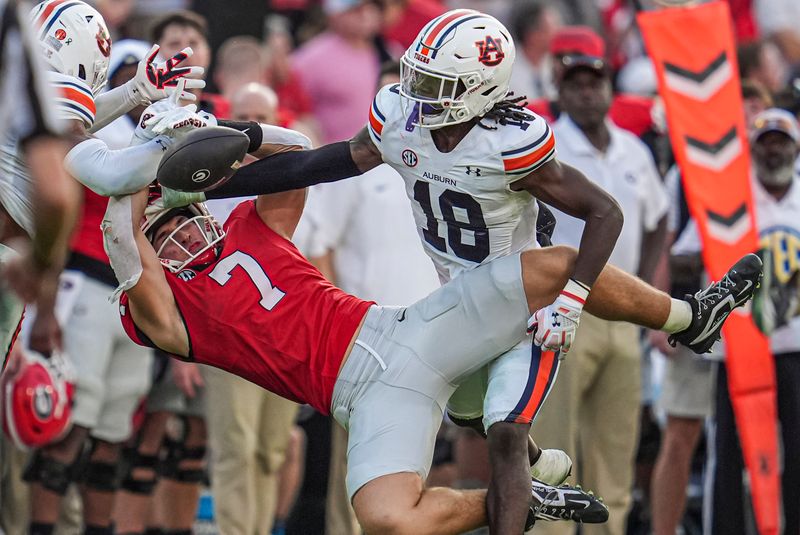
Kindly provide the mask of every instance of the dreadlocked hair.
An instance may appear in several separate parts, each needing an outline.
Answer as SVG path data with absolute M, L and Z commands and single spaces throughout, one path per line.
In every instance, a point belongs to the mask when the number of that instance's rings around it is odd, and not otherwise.
M 482 128 L 489 130 L 497 130 L 496 124 L 521 126 L 523 123 L 534 121 L 534 116 L 524 107 L 526 103 L 527 97 L 523 95 L 518 97 L 511 98 L 507 98 L 497 103 L 484 115 L 479 120 L 477 124 Z M 494 121 L 494 125 L 490 124 L 483 124 L 484 119 Z M 515 93 L 509 92 L 507 96 L 512 97 Z

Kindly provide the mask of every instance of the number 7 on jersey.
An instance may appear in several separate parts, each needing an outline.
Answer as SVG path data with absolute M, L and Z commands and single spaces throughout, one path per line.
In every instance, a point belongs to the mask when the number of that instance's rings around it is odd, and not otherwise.
M 258 290 L 261 296 L 259 304 L 268 311 L 272 310 L 285 295 L 285 293 L 273 285 L 270 279 L 255 259 L 243 252 L 237 250 L 226 257 L 220 260 L 209 275 L 214 280 L 223 287 L 231 278 L 231 274 L 236 266 L 240 266 L 251 280 Z

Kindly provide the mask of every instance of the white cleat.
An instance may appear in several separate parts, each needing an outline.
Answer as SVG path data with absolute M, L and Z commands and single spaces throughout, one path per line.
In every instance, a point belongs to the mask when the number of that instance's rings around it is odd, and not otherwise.
M 572 466 L 572 462 L 570 458 L 564 451 L 556 449 L 542 449 L 538 459 L 531 468 L 530 472 L 532 477 L 547 484 L 555 486 L 561 485 L 571 473 Z

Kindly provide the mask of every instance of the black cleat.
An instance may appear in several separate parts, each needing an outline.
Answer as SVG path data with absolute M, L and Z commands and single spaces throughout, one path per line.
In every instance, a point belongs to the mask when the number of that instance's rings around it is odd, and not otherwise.
M 762 261 L 756 254 L 748 254 L 739 260 L 723 277 L 719 282 L 713 283 L 705 289 L 693 295 L 687 295 L 686 301 L 692 306 L 692 321 L 687 329 L 670 335 L 669 342 L 674 346 L 679 342 L 697 353 L 707 353 L 720 337 L 720 331 L 726 319 L 734 309 L 744 304 L 753 297 L 755 289 L 759 286 L 762 275 Z
M 529 512 L 526 524 L 526 532 L 532 528 L 536 520 L 554 521 L 565 520 L 583 523 L 603 523 L 607 521 L 609 516 L 609 511 L 602 501 L 591 492 L 587 492 L 576 486 L 563 485 L 557 487 L 548 485 L 532 478 L 532 486 L 533 504 Z

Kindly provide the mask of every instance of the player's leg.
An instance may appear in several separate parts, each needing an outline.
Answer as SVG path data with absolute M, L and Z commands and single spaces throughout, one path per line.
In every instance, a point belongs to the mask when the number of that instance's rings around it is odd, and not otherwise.
M 358 520 L 365 532 L 372 535 L 389 534 L 457 534 L 480 527 L 486 523 L 486 492 L 482 490 L 461 491 L 442 488 L 425 488 L 424 483 L 432 459 L 436 432 L 442 419 L 442 407 L 436 400 L 421 393 L 376 382 L 358 400 L 346 416 L 339 414 L 349 428 L 347 486 Z M 393 363 L 387 362 L 390 371 Z
M 91 440 L 91 447 L 88 459 L 81 476 L 81 495 L 83 507 L 83 515 L 86 532 L 98 535 L 106 533 L 110 535 L 112 533 L 111 518 L 114 496 L 118 486 L 117 467 L 120 459 L 121 445 L 93 438 Z
M 626 517 L 630 508 L 636 450 L 638 444 L 641 409 L 641 346 L 639 342 L 639 328 L 629 323 L 604 321 L 585 314 L 580 325 L 599 334 L 607 341 L 606 350 L 592 356 L 585 346 L 578 348 L 583 359 L 594 359 L 586 364 L 596 368 L 593 383 L 581 389 L 584 393 L 580 416 L 579 442 L 582 462 L 580 467 L 581 483 L 603 496 L 609 511 L 609 521 L 603 525 L 589 527 L 584 531 L 588 535 L 620 535 L 625 533 Z M 572 357 L 571 351 L 567 359 Z
M 492 472 L 487 499 L 490 529 L 492 533 L 517 533 L 527 525 L 532 499 L 527 491 L 531 484 L 531 454 L 541 457 L 541 450 L 529 440 L 530 425 L 541 407 L 555 380 L 558 367 L 558 357 L 552 352 L 541 352 L 539 348 L 533 346 L 531 337 L 526 337 L 520 343 L 491 363 L 488 368 L 483 424 L 488 436 L 489 446 L 489 456 Z M 565 466 L 564 472 L 548 483 L 560 485 L 569 473 L 569 467 Z
M 695 358 L 687 348 L 678 348 L 675 354 L 668 356 L 662 390 L 657 404 L 666 412 L 667 418 L 652 478 L 651 493 L 652 526 L 654 535 L 673 535 L 680 524 L 684 513 L 687 489 L 695 450 L 703 431 L 704 420 L 711 412 L 711 401 L 713 389 L 713 380 L 710 361 Z
M 385 534 L 400 535 L 440 535 L 459 534 L 485 525 L 486 521 L 485 506 L 486 490 L 458 490 L 440 487 L 425 488 L 421 477 L 417 474 L 406 472 L 382 476 L 367 483 L 357 492 L 353 499 L 353 504 L 360 523 L 366 533 L 377 535 Z
M 133 343 L 126 335 L 114 315 L 116 308 L 107 298 L 109 288 L 92 282 L 86 287 L 94 287 L 96 291 L 93 307 L 102 317 L 94 322 L 95 329 L 111 334 L 113 342 L 104 376 L 105 393 L 96 425 L 92 429 L 93 446 L 82 487 L 85 523 L 100 533 L 101 528 L 110 529 L 112 512 L 115 496 L 121 481 L 119 467 L 123 443 L 130 439 L 133 433 L 132 425 L 134 414 L 150 388 L 152 363 L 152 352 Z
M 116 531 L 121 535 L 133 535 L 145 532 L 146 520 L 152 504 L 152 500 L 158 477 L 159 453 L 170 414 L 166 412 L 148 412 L 138 436 L 126 453 L 125 471 L 122 476 L 121 487 L 117 494 L 114 513 Z
M 59 516 L 61 501 L 71 483 L 75 480 L 78 470 L 78 466 L 89 431 L 87 428 L 75 424 L 66 437 L 56 443 L 38 450 L 33 454 L 23 475 L 23 479 L 31 485 L 31 523 L 28 531 L 33 535 L 46 535 L 52 533 Z
M 107 287 L 90 279 L 79 271 L 65 271 L 62 275 L 56 310 L 57 317 L 67 318 L 63 323 L 64 350 L 75 370 L 75 386 L 72 411 L 73 429 L 65 439 L 41 449 L 26 472 L 26 479 L 32 482 L 32 523 L 48 524 L 57 518 L 60 502 L 70 481 L 77 477 L 74 468 L 84 450 L 84 443 L 90 432 L 99 422 L 107 394 L 106 373 L 109 366 L 113 345 L 113 337 L 109 329 L 101 327 L 111 321 L 107 312 Z
M 167 533 L 183 534 L 191 533 L 198 506 L 201 487 L 205 477 L 206 431 L 205 422 L 196 409 L 189 409 L 184 417 L 183 433 L 179 439 L 167 439 L 167 466 L 160 482 L 164 499 L 159 502 L 160 516 Z
M 696 352 L 704 352 L 714 343 L 725 319 L 732 309 L 746 302 L 752 295 L 761 278 L 761 261 L 754 255 L 746 255 L 735 264 L 722 280 L 685 301 L 674 299 L 637 278 L 609 265 L 605 267 L 593 285 L 585 306 L 586 311 L 603 319 L 615 321 L 624 321 L 675 334 L 679 342 L 689 345 Z M 552 303 L 563 288 L 572 272 L 577 254 L 577 250 L 567 247 L 555 246 L 527 251 L 521 254 L 524 285 L 530 310 L 535 311 Z
M 776 365 L 778 412 L 778 416 L 781 423 L 782 452 L 800 452 L 800 437 L 797 431 L 800 421 L 800 391 L 797 386 L 800 382 L 800 354 L 795 352 L 776 355 Z M 784 520 L 784 533 L 800 533 L 800 461 L 797 454 L 784 453 L 784 464 L 782 476 L 782 485 Z
M 439 317 L 456 306 L 449 291 L 445 296 L 422 304 L 413 311 L 375 307 L 368 312 L 354 347 L 338 376 L 331 405 L 333 415 L 348 431 L 348 467 L 346 485 L 358 519 L 364 531 L 373 535 L 390 534 L 462 533 L 486 524 L 485 491 L 460 491 L 438 488 L 425 489 L 424 483 L 432 462 L 436 433 L 440 425 L 445 403 L 456 387 L 420 357 L 420 350 L 434 344 L 436 329 L 426 328 L 424 317 Z
M 263 389 L 241 378 L 215 368 L 208 368 L 202 372 L 206 384 L 208 434 L 211 457 L 210 468 L 215 510 L 215 519 L 222 533 L 255 533 L 257 512 L 260 507 L 269 503 L 267 498 L 255 495 L 255 486 L 262 470 L 256 461 L 258 453 L 258 426 L 261 409 L 260 399 Z
M 255 492 L 253 498 L 261 501 L 261 506 L 256 508 L 256 524 L 255 533 L 260 529 L 268 530 L 275 523 L 279 494 L 279 480 L 281 469 L 287 460 L 291 437 L 299 405 L 260 388 L 258 390 L 260 413 L 255 425 L 258 436 L 256 462 L 257 467 Z M 290 493 L 295 491 L 291 488 Z

